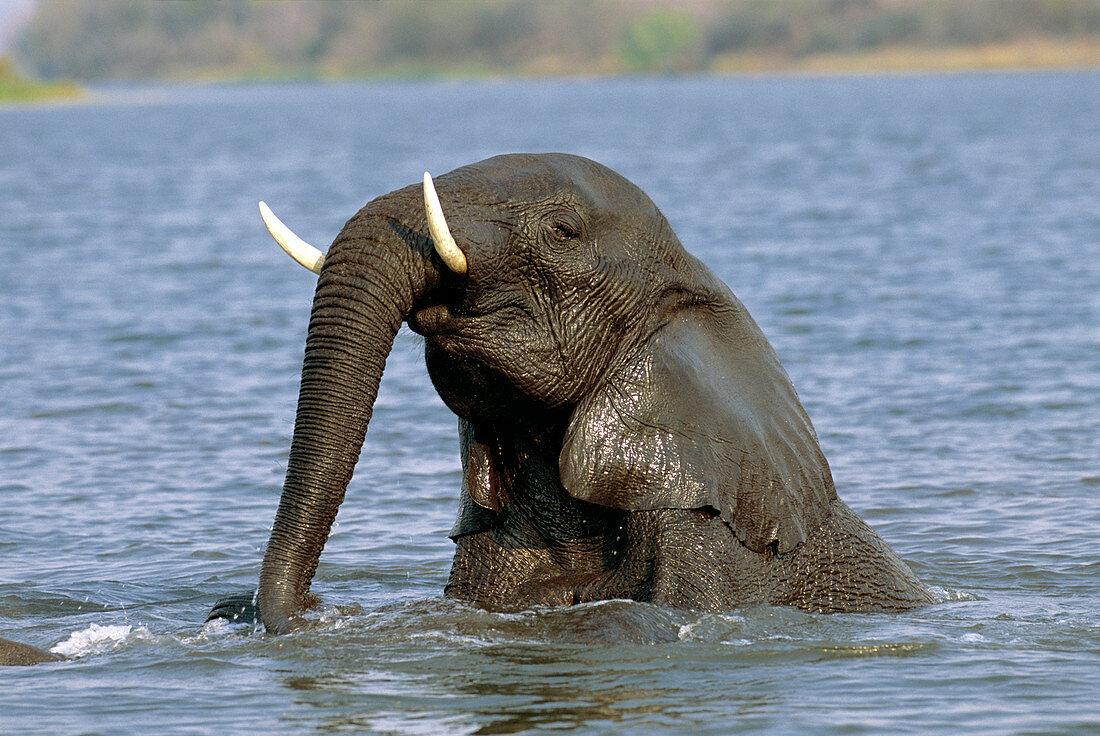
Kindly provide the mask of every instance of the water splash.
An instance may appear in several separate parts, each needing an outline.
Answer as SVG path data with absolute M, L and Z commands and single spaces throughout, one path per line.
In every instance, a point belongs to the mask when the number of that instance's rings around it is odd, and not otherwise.
M 73 632 L 68 639 L 57 644 L 49 651 L 70 658 L 75 658 L 112 651 L 129 639 L 150 637 L 149 631 L 143 627 L 135 628 L 131 625 L 107 625 L 91 624 L 88 628 Z
M 956 589 L 951 589 L 939 586 L 927 586 L 927 590 L 932 597 L 935 603 L 974 601 L 982 600 L 980 597 L 964 590 Z

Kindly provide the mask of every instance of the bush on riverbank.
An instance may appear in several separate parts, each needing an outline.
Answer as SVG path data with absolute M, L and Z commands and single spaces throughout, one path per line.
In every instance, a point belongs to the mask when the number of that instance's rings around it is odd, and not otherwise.
M 31 80 L 19 74 L 11 60 L 0 56 L 0 103 L 15 102 L 26 102 L 75 97 L 79 94 L 79 89 L 76 85 L 65 82 L 44 83 Z

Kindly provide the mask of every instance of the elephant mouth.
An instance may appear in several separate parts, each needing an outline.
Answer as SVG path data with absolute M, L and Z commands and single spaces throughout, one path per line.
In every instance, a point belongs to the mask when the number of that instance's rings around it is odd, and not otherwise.
M 478 336 L 486 332 L 491 325 L 512 322 L 523 318 L 529 314 L 522 304 L 514 303 L 495 305 L 491 310 L 476 312 L 445 303 L 437 303 L 418 309 L 405 318 L 409 326 L 415 333 L 430 339 L 463 338 L 476 340 Z
M 454 315 L 450 307 L 444 304 L 436 304 L 420 309 L 408 316 L 407 322 L 412 331 L 424 337 L 436 337 L 457 334 L 463 318 Z
M 446 304 L 435 304 L 415 311 L 406 318 L 407 323 L 413 332 L 423 337 L 428 342 L 447 353 L 457 356 L 468 351 L 471 340 L 478 332 L 477 323 L 479 318 L 474 315 L 456 314 L 454 309 Z

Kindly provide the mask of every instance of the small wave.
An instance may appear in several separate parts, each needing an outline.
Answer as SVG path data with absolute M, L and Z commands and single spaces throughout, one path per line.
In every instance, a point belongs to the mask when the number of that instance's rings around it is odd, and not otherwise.
M 217 618 L 205 622 L 201 628 L 198 634 L 192 637 L 185 637 L 181 640 L 187 643 L 198 641 L 203 641 L 232 634 L 237 634 L 240 629 L 240 625 L 236 626 L 226 619 L 222 618 Z
M 114 650 L 125 641 L 132 638 L 146 638 L 150 636 L 149 631 L 143 627 L 135 628 L 131 625 L 107 625 L 91 624 L 88 628 L 73 632 L 68 639 L 57 644 L 49 651 L 70 658 L 77 658 L 92 654 L 99 654 Z
M 962 590 L 949 589 L 938 586 L 926 586 L 927 592 L 932 596 L 935 603 L 970 601 L 982 600 L 977 596 Z
M 679 626 L 677 637 L 678 641 L 717 641 L 738 646 L 752 642 L 733 635 L 742 630 L 746 620 L 743 615 L 732 612 L 703 614 L 694 621 L 690 621 Z
M 53 409 L 31 412 L 30 419 L 63 419 L 92 414 L 106 414 L 110 415 L 129 414 L 135 414 L 141 412 L 141 407 L 133 403 L 118 401 L 105 401 L 83 404 L 77 404 Z

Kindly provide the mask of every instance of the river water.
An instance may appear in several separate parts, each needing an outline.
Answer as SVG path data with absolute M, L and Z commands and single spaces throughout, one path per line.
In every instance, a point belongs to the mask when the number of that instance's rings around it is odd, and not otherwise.
M 1100 718 L 1100 74 L 1068 73 L 854 78 L 686 79 L 248 86 L 103 90 L 91 104 L 0 110 L 0 633 L 67 654 L 72 662 L 0 671 L 0 733 L 86 734 L 359 733 L 402 734 L 607 733 L 1098 733 Z M 281 254 L 262 228 L 255 202 L 263 198 L 306 239 L 325 246 L 360 205 L 379 194 L 498 152 L 564 150 L 600 160 L 638 183 L 663 209 L 683 242 L 735 289 L 774 344 L 820 434 L 841 495 L 907 560 L 940 602 L 910 614 L 825 616 L 766 606 L 704 616 L 621 602 L 510 614 L 487 613 L 443 599 L 459 479 L 455 420 L 434 395 L 415 336 L 403 331 L 390 361 L 364 452 L 313 585 L 326 604 L 317 629 L 280 638 L 202 621 L 217 597 L 253 588 L 284 473 L 314 277 Z M 634 617 L 663 619 L 672 635 L 647 641 L 630 626 Z

